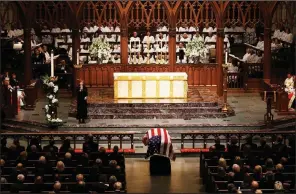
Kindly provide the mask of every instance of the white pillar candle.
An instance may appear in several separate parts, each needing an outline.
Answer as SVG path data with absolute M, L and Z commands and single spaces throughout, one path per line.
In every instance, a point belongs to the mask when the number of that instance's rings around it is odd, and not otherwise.
M 54 57 L 53 50 L 51 50 L 51 77 L 54 77 Z
M 77 65 L 79 65 L 79 60 L 80 62 L 79 55 L 79 48 L 77 51 Z
M 225 56 L 225 64 L 227 64 L 228 54 L 226 51 Z

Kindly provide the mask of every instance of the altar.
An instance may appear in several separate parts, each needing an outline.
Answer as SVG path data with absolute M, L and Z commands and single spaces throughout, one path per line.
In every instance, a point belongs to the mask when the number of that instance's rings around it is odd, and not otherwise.
M 187 91 L 188 87 L 187 82 L 187 74 L 184 72 L 178 72 L 172 73 L 168 72 L 160 73 L 156 72 L 146 73 L 138 73 L 129 72 L 125 73 L 113 73 L 114 79 L 114 98 L 117 99 L 161 99 L 165 98 L 176 99 L 187 99 Z

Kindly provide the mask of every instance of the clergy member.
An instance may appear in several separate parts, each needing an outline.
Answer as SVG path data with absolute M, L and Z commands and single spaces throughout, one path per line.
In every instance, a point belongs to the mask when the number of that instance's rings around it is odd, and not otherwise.
M 293 110 L 292 107 L 293 103 L 295 99 L 295 95 L 294 80 L 293 76 L 292 76 L 290 72 L 289 74 L 288 72 L 287 77 L 284 83 L 285 87 L 285 90 L 288 94 L 289 102 L 288 106 L 289 110 Z
M 79 121 L 79 123 L 85 123 L 85 119 L 87 119 L 87 101 L 88 93 L 87 89 L 84 84 L 84 81 L 82 80 L 81 79 L 78 87 L 77 90 L 77 118 Z

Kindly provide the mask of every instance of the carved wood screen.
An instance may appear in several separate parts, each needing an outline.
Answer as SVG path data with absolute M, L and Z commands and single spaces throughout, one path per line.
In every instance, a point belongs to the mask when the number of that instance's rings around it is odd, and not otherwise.
M 278 3 L 272 19 L 272 26 L 274 30 L 278 24 L 284 24 L 284 27 L 289 27 L 295 34 L 296 32 L 296 2 L 290 1 L 282 1 L 278 2 Z
M 230 25 L 234 25 L 238 23 L 239 21 L 244 27 L 248 24 L 252 24 L 250 25 L 253 26 L 258 23 L 263 23 L 263 22 L 259 8 L 259 3 L 254 1 L 230 1 L 227 8 L 225 16 L 224 21 L 230 24 Z
M 39 28 L 39 29 L 44 25 L 46 24 L 49 28 L 52 28 L 56 23 L 59 27 L 63 27 L 65 23 L 66 24 L 70 27 L 71 18 L 70 9 L 68 3 L 65 1 L 47 1 L 41 2 L 41 1 L 36 3 L 35 16 L 35 28 Z
M 215 15 L 213 8 L 210 2 L 208 1 L 199 1 L 197 0 L 191 1 L 188 0 L 181 3 L 177 15 L 177 23 L 176 23 L 178 27 L 182 25 L 183 23 L 187 25 L 188 26 L 198 26 L 199 28 L 208 24 L 211 26 L 216 26 L 216 22 Z
M 85 2 L 83 7 L 83 11 L 81 15 L 80 23 L 80 27 L 84 27 L 85 26 L 89 23 L 91 24 L 95 24 L 99 26 L 107 26 L 111 24 L 120 26 L 120 14 L 116 5 L 114 1 L 88 1 L 90 2 Z
M 167 12 L 166 11 L 162 1 L 144 1 L 138 0 L 134 2 L 130 9 L 128 15 L 128 27 L 134 29 L 142 29 L 151 30 L 152 28 L 156 28 L 159 25 L 163 25 L 168 26 Z
M 1 1 L 0 4 L 0 24 L 2 29 L 7 28 L 11 28 L 9 27 L 13 26 L 17 27 L 17 25 L 20 25 L 19 15 L 20 13 L 18 10 L 17 5 L 14 3 L 13 2 Z

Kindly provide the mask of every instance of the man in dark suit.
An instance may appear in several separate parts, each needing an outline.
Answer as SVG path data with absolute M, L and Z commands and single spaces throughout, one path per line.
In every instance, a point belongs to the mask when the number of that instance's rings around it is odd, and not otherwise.
M 283 143 L 283 137 L 280 135 L 279 134 L 276 138 L 276 140 L 273 145 L 272 147 L 272 151 L 277 153 L 278 154 L 276 155 L 285 156 L 287 150 L 287 146 L 284 144 Z
M 12 186 L 11 184 L 10 191 L 12 193 L 19 193 L 19 191 L 23 191 L 26 190 L 26 186 L 23 184 L 25 179 L 25 176 L 22 174 L 18 174 L 16 178 L 17 180 Z
M 267 157 L 269 157 L 272 150 L 271 148 L 267 143 L 265 138 L 263 136 L 260 140 L 260 145 L 257 150 L 261 152 L 262 152 L 261 158 L 262 156 L 266 158 Z
M 245 146 L 248 145 L 250 146 L 252 152 L 253 151 L 257 149 L 257 145 L 252 142 L 252 138 L 253 137 L 249 136 L 247 137 L 246 137 L 245 141 L 246 139 L 246 143 L 242 144 L 241 147 L 241 151 L 243 151 Z
M 49 142 L 49 145 L 44 146 L 43 149 L 44 152 L 52 152 L 57 153 L 58 151 L 58 147 L 54 145 L 55 143 L 55 142 L 52 138 Z
M 19 87 L 19 82 L 16 77 L 16 74 L 14 73 L 12 73 L 12 77 L 10 81 L 11 86 L 17 88 Z
M 221 138 L 217 137 L 215 139 L 215 144 L 214 144 L 216 152 L 217 151 L 224 152 L 225 150 L 225 146 L 220 144 L 220 139 Z
M 21 175 L 26 176 L 27 174 L 27 169 L 25 168 L 24 167 L 22 163 L 18 163 L 15 169 L 14 168 L 11 174 L 10 173 L 10 178 L 11 182 L 13 182 L 17 181 L 17 179 L 18 175 L 23 174 Z
M 86 153 L 98 152 L 98 144 L 93 141 L 93 137 L 90 133 L 86 139 L 86 141 L 87 142 L 83 143 L 83 152 Z
M 236 136 L 232 136 L 231 135 L 230 142 L 229 144 L 228 142 L 227 149 L 228 152 L 233 154 L 234 157 L 235 155 L 235 154 L 239 152 L 239 146 L 237 145 L 238 141 Z
M 25 151 L 25 147 L 20 145 L 19 139 L 15 138 L 17 139 L 14 139 L 13 143 L 16 147 L 16 151 L 20 154 L 21 152 Z
M 86 87 L 85 86 L 83 81 L 81 80 L 77 89 L 77 118 L 79 121 L 79 123 L 85 123 L 85 119 L 87 119 L 87 100 L 88 92 Z

